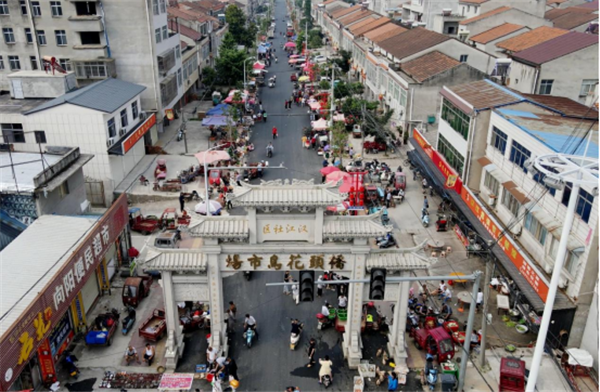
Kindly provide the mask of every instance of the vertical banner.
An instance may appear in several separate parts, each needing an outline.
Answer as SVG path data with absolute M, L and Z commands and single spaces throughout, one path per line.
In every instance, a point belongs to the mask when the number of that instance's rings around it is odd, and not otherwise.
M 55 369 L 50 346 L 48 339 L 44 339 L 38 349 L 38 353 L 39 365 L 43 381 L 44 380 L 55 380 Z
M 108 274 L 107 267 L 106 259 L 104 257 L 98 267 L 98 274 L 102 289 L 104 291 L 110 290 L 110 283 L 108 278 Z
M 74 299 L 71 306 L 72 316 L 73 317 L 74 327 L 78 330 L 80 325 L 86 325 L 86 319 L 83 304 L 83 297 L 80 291 Z

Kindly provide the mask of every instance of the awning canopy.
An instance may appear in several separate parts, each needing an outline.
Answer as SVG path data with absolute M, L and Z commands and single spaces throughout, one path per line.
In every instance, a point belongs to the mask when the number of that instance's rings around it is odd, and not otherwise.
M 522 205 L 527 203 L 530 201 L 524 193 L 520 191 L 516 184 L 512 181 L 507 181 L 502 183 L 502 186 Z

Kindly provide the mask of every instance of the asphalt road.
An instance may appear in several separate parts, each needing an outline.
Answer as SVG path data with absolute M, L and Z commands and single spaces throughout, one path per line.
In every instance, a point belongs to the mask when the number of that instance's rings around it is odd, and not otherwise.
M 282 21 L 287 15 L 285 4 L 283 0 L 275 2 L 276 30 L 274 42 L 275 54 L 278 58 L 278 64 L 273 61 L 268 70 L 267 78 L 277 74 L 277 82 L 275 87 L 271 88 L 267 86 L 260 88 L 259 95 L 263 105 L 263 109 L 267 112 L 267 122 L 256 124 L 253 128 L 252 141 L 255 146 L 255 150 L 249 154 L 248 162 L 256 162 L 262 160 L 267 160 L 270 166 L 279 166 L 282 162 L 287 169 L 266 170 L 263 175 L 263 180 L 284 179 L 298 179 L 307 180 L 313 178 L 317 184 L 321 179 L 319 172 L 322 160 L 316 155 L 316 151 L 303 148 L 301 141 L 303 128 L 310 126 L 310 120 L 307 108 L 293 106 L 291 110 L 284 110 L 284 101 L 290 98 L 293 91 L 293 85 L 289 78 L 295 70 L 288 65 L 288 58 L 281 46 L 285 39 L 280 33 L 286 31 L 286 24 Z M 266 147 L 269 141 L 273 142 L 274 148 L 274 154 L 272 158 L 266 159 Z M 273 141 L 272 134 L 273 126 L 277 127 L 279 137 Z

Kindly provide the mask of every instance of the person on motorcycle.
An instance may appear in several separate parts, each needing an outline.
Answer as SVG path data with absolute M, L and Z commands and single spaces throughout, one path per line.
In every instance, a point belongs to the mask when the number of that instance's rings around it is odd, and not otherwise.
M 254 317 L 249 314 L 245 314 L 244 327 L 244 331 L 245 331 L 250 328 L 255 332 L 257 340 L 258 338 L 257 323 Z
M 323 359 L 319 359 L 319 362 L 321 366 L 319 370 L 319 383 L 322 383 L 323 379 L 324 376 L 328 376 L 331 380 L 333 379 L 332 374 L 332 362 L 327 354 Z
M 299 335 L 301 331 L 300 323 L 295 319 L 293 319 L 291 323 L 291 334 L 294 335 Z
M 330 313 L 329 308 L 329 304 L 326 300 L 323 306 L 322 305 L 321 314 L 322 314 L 327 317 L 329 317 Z

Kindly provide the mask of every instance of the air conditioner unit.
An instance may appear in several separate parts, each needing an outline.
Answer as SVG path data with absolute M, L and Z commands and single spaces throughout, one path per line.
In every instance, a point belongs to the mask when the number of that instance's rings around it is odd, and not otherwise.
M 561 275 L 559 279 L 558 286 L 559 288 L 563 289 L 567 288 L 568 284 L 569 284 L 569 280 L 565 275 L 561 273 Z
M 127 129 L 123 128 L 119 130 L 119 136 L 121 136 L 125 135 L 126 131 L 126 130 Z
M 110 147 L 114 144 L 114 140 L 112 139 L 108 139 L 106 145 L 108 146 L 106 147 Z
M 544 269 L 546 273 L 551 274 L 553 270 L 554 265 L 546 261 L 544 264 Z
M 488 196 L 487 203 L 490 207 L 494 207 L 496 204 L 497 200 L 497 196 L 492 194 L 491 194 Z
M 145 111 L 141 111 L 143 112 L 140 112 L 139 116 L 140 120 L 145 120 L 147 116 L 147 113 Z
M 522 224 L 514 224 L 516 225 L 512 226 L 510 230 L 512 234 L 516 236 L 520 236 L 520 235 L 522 231 Z

